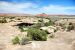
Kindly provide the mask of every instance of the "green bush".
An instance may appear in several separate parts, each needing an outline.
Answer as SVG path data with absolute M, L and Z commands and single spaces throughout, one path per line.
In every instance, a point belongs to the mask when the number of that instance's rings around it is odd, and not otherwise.
M 14 19 L 16 17 L 9 17 L 10 19 Z
M 12 41 L 13 44 L 19 44 L 20 39 L 19 38 L 18 36 L 17 36 L 13 38 Z
M 74 26 L 73 25 L 69 25 L 67 28 L 67 31 L 73 30 L 74 28 Z
M 41 41 L 46 41 L 47 39 L 47 33 L 45 31 L 33 28 L 32 28 L 28 30 L 28 32 L 27 36 L 31 38 L 32 40 Z
M 46 30 L 44 31 L 48 34 L 51 34 Z
M 22 25 L 24 26 L 19 26 L 19 29 L 22 31 L 20 32 L 24 32 L 27 31 L 28 27 L 29 26 Z
M 41 23 L 36 23 L 38 24 L 34 24 L 34 25 L 30 27 L 33 28 L 39 29 L 41 27 Z
M 38 20 L 38 22 L 43 22 L 42 18 L 41 20 Z
M 47 26 L 53 25 L 53 23 L 50 19 L 48 23 L 47 21 L 45 24 L 45 26 Z
M 67 28 L 67 31 L 73 30 L 74 28 L 73 24 L 71 23 L 70 22 Z
M 70 21 L 69 25 L 73 25 Z

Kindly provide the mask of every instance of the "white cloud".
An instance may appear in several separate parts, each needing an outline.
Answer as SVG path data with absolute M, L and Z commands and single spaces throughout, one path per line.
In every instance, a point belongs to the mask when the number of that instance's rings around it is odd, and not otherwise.
M 75 11 L 75 6 L 71 6 L 70 8 L 70 6 L 66 6 L 54 5 L 48 5 L 50 6 L 45 6 L 41 9 L 44 9 L 42 10 L 48 13 L 55 14 L 69 14 L 73 12 L 70 11 L 69 13 L 69 10 L 74 10 Z M 75 12 L 74 12 L 74 13 L 75 13 Z
M 44 6 L 40 7 L 38 4 L 30 3 L 16 3 L 4 2 L 0 2 L 0 13 L 3 13 L 1 12 L 6 13 L 28 13 L 33 14 L 42 13 L 55 14 L 75 14 L 75 6 L 71 6 L 70 8 L 70 6 L 66 6 L 56 5 L 51 5 L 51 4 L 48 6 Z M 74 10 L 74 11 L 73 12 L 73 10 Z
M 14 13 L 19 12 L 25 12 L 22 10 L 26 10 L 32 8 L 36 8 L 32 6 L 36 5 L 32 3 L 14 3 L 4 2 L 0 2 L 0 11 L 11 12 L 11 13 L 16 12 Z

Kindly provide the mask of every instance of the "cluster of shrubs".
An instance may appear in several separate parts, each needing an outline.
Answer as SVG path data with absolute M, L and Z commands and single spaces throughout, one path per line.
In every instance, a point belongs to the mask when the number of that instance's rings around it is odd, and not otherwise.
M 53 23 L 55 22 L 51 21 L 51 19 L 47 19 L 50 21 L 45 23 L 44 23 L 43 19 L 37 21 L 41 22 L 41 25 L 45 26 L 49 26 L 55 24 Z
M 37 23 L 33 25 L 29 28 L 33 28 L 40 29 L 41 25 L 41 23 Z
M 4 17 L 3 19 L 0 19 L 0 23 L 7 23 L 7 21 Z
M 49 18 L 49 22 L 44 23 L 43 19 L 37 21 L 39 22 L 30 26 L 23 25 L 19 26 L 19 27 L 21 31 L 22 32 L 26 31 L 27 28 L 34 28 L 39 29 L 44 26 L 49 26 L 54 24 Z M 25 30 L 23 29 L 26 28 Z
M 18 36 L 17 36 L 13 38 L 12 41 L 13 44 L 18 44 L 20 40 Z
M 9 17 L 10 19 L 14 19 L 16 17 Z
M 22 32 L 27 31 L 23 28 L 27 28 L 24 24 L 23 26 L 19 26 L 19 28 L 21 31 Z
M 48 32 L 44 30 L 40 30 L 40 26 L 41 28 L 42 26 L 41 22 L 42 24 L 42 19 L 41 21 L 40 19 L 38 23 L 33 25 L 29 27 L 28 25 L 27 28 L 28 26 L 27 32 L 27 36 L 22 38 L 20 38 L 17 36 L 12 39 L 13 44 L 19 44 L 24 45 L 28 43 L 30 41 L 34 41 L 32 40 L 37 41 L 46 41 L 47 40 L 47 36 L 49 33 Z M 46 23 L 43 23 L 45 26 L 49 26 L 54 24 L 53 23 L 50 19 L 50 21 Z M 26 27 L 26 26 L 22 26 L 19 28 L 23 30 L 21 31 L 25 31 L 22 29 Z M 52 37 L 53 37 L 53 36 L 52 35 Z
M 59 26 L 61 26 L 63 30 L 67 29 L 67 31 L 74 30 L 73 22 L 72 24 L 71 22 L 68 24 L 62 24 L 61 22 Z
M 70 22 L 67 28 L 67 31 L 73 30 L 74 28 L 73 24 L 71 23 Z
M 13 45 L 14 44 L 18 44 L 23 45 L 28 44 L 30 39 L 28 37 L 24 37 L 20 38 L 19 36 L 15 36 L 12 40 Z
M 29 30 L 28 28 L 28 32 L 26 37 L 21 38 L 17 36 L 12 39 L 12 43 L 15 44 L 19 44 L 24 45 L 29 43 L 29 41 L 34 41 L 32 40 L 39 41 L 46 41 L 47 39 L 47 33 L 45 31 L 38 29 L 34 28 L 30 28 Z
M 49 20 L 49 22 L 46 22 L 45 25 L 46 26 L 54 25 L 53 21 Z
M 38 29 L 32 28 L 28 30 L 28 32 L 27 36 L 31 38 L 32 40 L 41 41 L 46 41 L 47 39 L 47 33 L 45 31 Z

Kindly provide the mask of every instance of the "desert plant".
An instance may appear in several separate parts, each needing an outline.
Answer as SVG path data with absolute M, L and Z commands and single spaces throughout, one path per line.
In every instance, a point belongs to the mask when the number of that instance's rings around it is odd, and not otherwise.
M 23 26 L 19 26 L 19 28 L 21 31 L 22 32 L 28 31 L 26 30 L 30 27 L 29 26 L 21 25 Z
M 67 28 L 67 31 L 73 30 L 74 28 L 73 24 L 71 23 L 70 22 Z
M 17 20 L 21 20 L 19 17 Z
M 16 17 L 9 17 L 10 19 L 14 19 Z
M 41 41 L 46 41 L 47 39 L 47 33 L 45 31 L 38 29 L 32 28 L 28 30 L 28 32 L 27 36 L 31 38 L 32 40 Z
M 69 25 L 73 25 L 70 21 Z
M 43 22 L 43 20 L 38 20 L 38 22 Z
M 31 28 L 35 28 L 39 29 L 41 27 L 41 23 L 36 23 L 38 24 L 33 24 L 35 25 L 31 26 Z
M 7 23 L 7 22 L 6 18 L 4 18 L 0 20 L 0 23 Z
M 48 34 L 51 34 L 46 30 L 44 31 Z
M 20 41 L 20 45 L 24 45 L 29 43 L 30 39 L 31 38 L 25 37 L 23 37 Z
M 67 27 L 67 31 L 73 30 L 74 29 L 73 25 L 70 25 Z
M 45 24 L 45 26 L 47 26 L 53 25 L 53 23 L 50 19 L 48 23 L 47 21 Z
M 16 36 L 12 39 L 12 43 L 15 44 L 19 44 L 20 39 L 18 38 L 20 37 Z
M 51 34 L 50 38 L 54 38 L 55 37 L 54 34 Z

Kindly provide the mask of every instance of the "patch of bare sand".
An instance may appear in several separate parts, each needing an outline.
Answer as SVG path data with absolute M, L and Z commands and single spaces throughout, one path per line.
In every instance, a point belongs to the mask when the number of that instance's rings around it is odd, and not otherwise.
M 48 41 L 42 41 L 44 42 L 40 41 L 34 41 L 30 44 L 24 45 L 25 46 L 19 45 L 8 45 L 6 50 L 72 50 L 70 45 L 68 45 L 64 43 L 56 43 Z M 10 48 L 10 46 L 11 46 L 11 47 Z
M 75 31 L 73 30 L 68 32 L 64 31 L 59 31 L 55 33 L 56 38 L 55 36 L 55 38 L 60 40 L 61 42 L 61 40 L 66 43 L 69 44 L 71 44 L 74 40 L 75 42 Z

